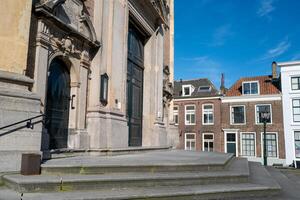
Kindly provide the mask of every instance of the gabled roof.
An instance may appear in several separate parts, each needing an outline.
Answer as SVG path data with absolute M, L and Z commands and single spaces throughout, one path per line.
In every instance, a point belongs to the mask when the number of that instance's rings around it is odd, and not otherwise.
M 280 90 L 279 80 L 277 79 L 272 79 L 272 76 L 257 76 L 255 77 L 247 77 L 241 78 L 237 81 L 235 83 L 231 88 L 227 91 L 225 96 L 242 96 L 242 84 L 243 82 L 252 81 L 258 81 L 259 83 L 259 88 L 260 94 L 258 95 L 270 95 L 279 94 L 281 93 Z
M 210 80 L 206 78 L 199 78 L 201 79 L 186 80 L 174 81 L 174 98 L 177 99 L 191 98 L 204 97 L 211 97 L 220 96 L 218 91 Z M 194 92 L 189 96 L 182 96 L 182 86 L 185 85 L 192 85 L 194 88 Z M 201 91 L 200 93 L 199 88 L 205 86 L 210 86 L 211 88 L 211 90 L 206 92 Z

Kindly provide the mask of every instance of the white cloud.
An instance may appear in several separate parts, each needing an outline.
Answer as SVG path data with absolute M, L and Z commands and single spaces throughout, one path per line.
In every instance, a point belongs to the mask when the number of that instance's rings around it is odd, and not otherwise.
M 275 46 L 275 47 L 268 50 L 263 57 L 260 58 L 259 61 L 267 60 L 273 58 L 273 59 L 285 53 L 290 48 L 291 44 L 288 39 L 288 37 L 286 37 L 286 38 Z
M 217 28 L 213 34 L 213 40 L 211 44 L 211 46 L 220 46 L 224 45 L 227 40 L 234 34 L 232 30 L 231 24 L 225 24 Z
M 270 14 L 276 9 L 274 5 L 274 0 L 261 0 L 260 2 L 260 6 L 257 12 L 258 16 L 261 17 L 266 17 L 270 19 L 271 19 L 271 18 Z

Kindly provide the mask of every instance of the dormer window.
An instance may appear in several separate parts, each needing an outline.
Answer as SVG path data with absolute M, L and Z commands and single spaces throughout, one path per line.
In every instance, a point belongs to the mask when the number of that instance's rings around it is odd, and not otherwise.
M 192 92 L 194 91 L 194 87 L 191 85 L 183 85 L 182 88 L 182 96 L 191 96 Z
M 255 95 L 259 94 L 259 85 L 258 81 L 253 81 L 249 82 L 243 82 L 242 87 L 243 95 Z
M 211 87 L 209 86 L 200 86 L 198 90 L 198 92 L 210 92 L 211 91 Z

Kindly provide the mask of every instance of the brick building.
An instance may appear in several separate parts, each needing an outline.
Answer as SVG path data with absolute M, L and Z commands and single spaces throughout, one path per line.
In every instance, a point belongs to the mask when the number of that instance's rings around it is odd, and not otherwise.
M 268 164 L 283 164 L 285 158 L 284 135 L 283 122 L 282 99 L 280 88 L 280 81 L 276 75 L 276 70 L 273 70 L 273 76 L 264 76 L 241 78 L 228 90 L 222 100 L 221 110 L 222 126 L 224 138 L 224 152 L 234 153 L 238 156 L 248 157 L 248 160 L 263 162 L 263 124 L 262 113 L 266 112 L 270 114 L 270 118 L 267 123 L 266 129 L 267 135 L 267 148 Z
M 194 79 L 196 80 L 175 81 L 174 86 L 174 120 L 176 125 L 178 125 L 180 141 L 178 148 L 188 150 L 211 151 L 215 151 L 222 152 L 223 147 L 221 145 L 222 141 L 221 128 L 221 109 L 220 111 L 221 96 L 219 92 L 211 82 L 210 80 L 206 79 Z

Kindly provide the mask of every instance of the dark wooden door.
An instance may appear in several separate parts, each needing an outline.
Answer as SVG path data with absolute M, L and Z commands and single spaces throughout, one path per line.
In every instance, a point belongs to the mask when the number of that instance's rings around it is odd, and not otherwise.
M 234 133 L 227 133 L 227 153 L 231 153 L 235 155 L 233 156 L 236 156 L 236 134 Z
M 58 59 L 55 59 L 51 64 L 49 68 L 48 75 L 47 91 L 46 112 L 46 128 L 48 132 L 50 139 L 50 143 L 49 145 L 50 149 L 59 149 L 67 147 L 68 134 L 69 114 L 70 89 L 70 75 L 67 69 L 65 63 Z
M 143 65 L 144 49 L 142 36 L 139 33 L 136 28 L 129 26 L 128 43 L 128 54 L 127 77 L 127 112 L 129 132 L 129 146 L 142 146 L 142 130 L 143 96 Z

